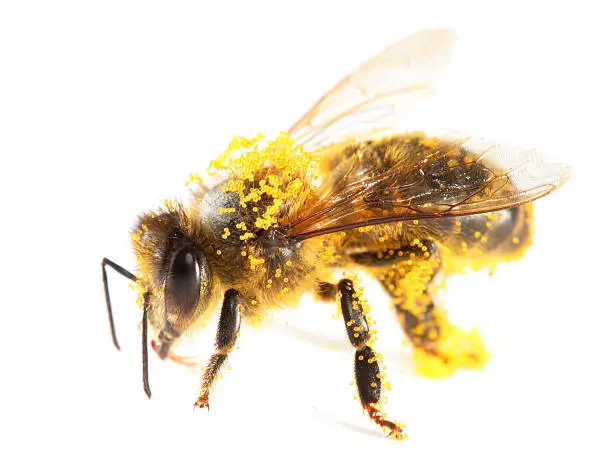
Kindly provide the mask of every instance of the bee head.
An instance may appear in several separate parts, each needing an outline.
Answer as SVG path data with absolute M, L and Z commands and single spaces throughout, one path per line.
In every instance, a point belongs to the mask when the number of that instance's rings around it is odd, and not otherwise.
M 211 271 L 206 254 L 206 239 L 199 225 L 200 218 L 193 218 L 187 209 L 175 204 L 166 210 L 148 214 L 141 217 L 132 234 L 133 245 L 139 267 L 138 277 L 141 288 L 150 294 L 149 323 L 159 331 L 159 345 L 158 352 L 161 358 L 166 358 L 170 344 L 203 317 L 206 312 L 211 312 L 209 307 L 213 290 Z

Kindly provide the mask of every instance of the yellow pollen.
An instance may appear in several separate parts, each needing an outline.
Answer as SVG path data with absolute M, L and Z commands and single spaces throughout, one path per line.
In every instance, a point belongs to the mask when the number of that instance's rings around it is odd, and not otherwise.
M 218 209 L 218 214 L 221 214 L 232 213 L 236 212 L 236 209 L 232 207 L 226 208 L 221 207 L 219 208 Z

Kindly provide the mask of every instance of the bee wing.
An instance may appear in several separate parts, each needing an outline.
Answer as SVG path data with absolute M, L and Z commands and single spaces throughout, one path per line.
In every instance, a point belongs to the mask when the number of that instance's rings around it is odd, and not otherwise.
M 395 159 L 393 165 L 371 165 L 377 162 L 364 161 L 364 155 L 352 155 L 337 166 L 339 171 L 322 184 L 320 198 L 303 206 L 289 224 L 288 233 L 299 241 L 320 235 L 372 225 L 402 221 L 461 216 L 496 211 L 521 205 L 544 196 L 562 185 L 569 176 L 569 168 L 562 164 L 548 162 L 544 157 L 536 152 L 491 144 L 479 139 L 443 141 L 435 148 L 416 147 L 410 153 Z
M 363 64 L 320 99 L 288 132 L 291 137 L 309 151 L 314 151 L 327 144 L 369 133 L 375 130 L 387 130 L 401 127 L 400 122 L 423 101 L 432 96 L 434 78 L 450 59 L 453 46 L 456 40 L 455 32 L 448 29 L 432 29 L 418 32 L 399 41 Z

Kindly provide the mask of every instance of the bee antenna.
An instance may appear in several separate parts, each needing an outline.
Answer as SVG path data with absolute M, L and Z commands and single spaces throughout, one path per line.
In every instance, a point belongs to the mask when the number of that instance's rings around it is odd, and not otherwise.
M 112 311 L 107 275 L 106 268 L 108 266 L 123 276 L 134 282 L 137 282 L 137 277 L 126 269 L 106 258 L 103 258 L 102 263 L 102 273 L 105 296 L 111 334 L 115 347 L 120 351 L 120 347 L 116 335 Z
M 148 321 L 147 316 L 149 307 L 150 295 L 148 292 L 144 294 L 143 301 L 142 333 L 142 354 L 143 386 L 145 393 L 150 400 L 151 396 L 151 392 L 149 384 L 148 369 L 148 340 L 147 336 L 148 328 Z
M 102 274 L 108 315 L 112 339 L 116 348 L 120 350 L 115 330 L 111 304 L 106 268 L 108 266 L 134 283 L 138 281 L 136 276 L 121 266 L 106 258 L 102 259 Z M 142 339 L 142 354 L 143 376 L 143 388 L 148 398 L 151 398 L 151 392 L 149 384 L 148 371 L 148 348 L 147 346 L 148 320 L 147 316 L 150 305 L 150 293 L 146 291 L 143 295 Z

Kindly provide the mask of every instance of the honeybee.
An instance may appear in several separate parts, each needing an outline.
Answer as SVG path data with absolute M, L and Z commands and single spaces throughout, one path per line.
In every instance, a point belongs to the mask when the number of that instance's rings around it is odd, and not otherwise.
M 135 274 L 104 257 L 101 266 L 113 342 L 119 348 L 113 324 L 106 269 L 110 267 L 139 286 L 142 311 L 143 386 L 147 397 L 151 395 L 147 373 L 148 326 L 157 333 L 150 345 L 160 358 L 180 360 L 171 347 L 184 334 L 208 323 L 217 305 L 221 307 L 214 350 L 203 370 L 201 389 L 194 406 L 209 408 L 211 388 L 235 345 L 242 321 L 253 325 L 270 309 L 295 305 L 305 292 L 314 292 L 322 300 L 337 301 L 350 344 L 355 348 L 354 377 L 361 405 L 371 420 L 394 438 L 404 438 L 402 425 L 385 417 L 380 406 L 385 377 L 375 348 L 369 310 L 355 272 L 364 270 L 380 282 L 388 294 L 398 320 L 412 344 L 417 370 L 430 376 L 450 375 L 456 368 L 481 368 L 488 355 L 478 335 L 453 326 L 436 300 L 444 278 L 467 268 L 491 267 L 498 262 L 520 258 L 531 241 L 532 201 L 552 192 L 568 179 L 568 167 L 548 162 L 535 152 L 503 147 L 480 140 L 437 137 L 404 130 L 401 119 L 431 92 L 435 76 L 448 62 L 456 34 L 448 29 L 422 31 L 403 39 L 356 69 L 325 95 L 297 123 L 274 139 L 236 137 L 225 152 L 210 164 L 207 178 L 193 177 L 196 186 L 188 203 L 167 202 L 165 207 L 141 216 L 131 234 L 138 267 Z

